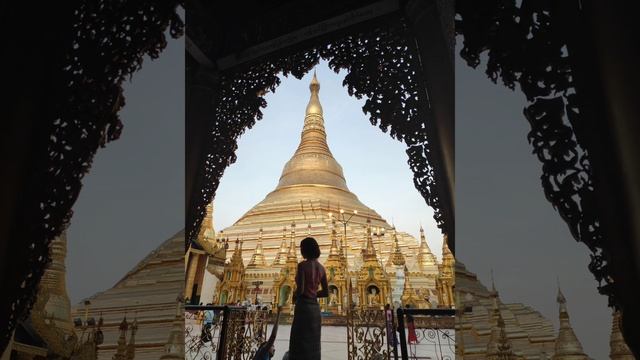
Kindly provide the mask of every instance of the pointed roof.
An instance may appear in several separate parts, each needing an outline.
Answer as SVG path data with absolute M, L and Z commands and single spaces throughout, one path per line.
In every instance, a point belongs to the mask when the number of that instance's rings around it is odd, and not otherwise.
M 442 261 L 443 265 L 446 264 L 450 264 L 450 265 L 455 263 L 455 258 L 450 249 L 448 245 L 448 236 L 445 234 L 443 238 L 442 257 Z
M 251 259 L 250 262 L 247 267 L 250 268 L 254 268 L 264 266 L 266 266 L 266 262 L 264 257 L 262 243 L 263 231 L 262 226 L 259 230 L 259 235 L 257 244 Z
M 511 343 L 507 336 L 505 325 L 498 300 L 498 292 L 496 289 L 492 270 L 491 274 L 492 282 L 492 288 L 491 295 L 493 299 L 492 316 L 491 333 L 489 341 L 487 345 L 486 355 L 487 359 L 517 359 L 517 356 L 513 352 Z
M 558 288 L 557 301 L 559 305 L 559 312 L 560 326 L 555 344 L 555 351 L 552 359 L 556 360 L 571 359 L 588 359 L 584 352 L 581 344 L 574 332 L 570 323 L 569 315 L 567 310 L 566 299 L 561 290 L 560 285 Z
M 289 249 L 287 255 L 286 261 L 287 265 L 297 265 L 298 261 L 295 242 L 295 221 L 291 226 L 291 233 Z
M 293 156 L 286 164 L 282 172 L 276 191 L 291 186 L 315 184 L 329 186 L 349 192 L 342 168 L 334 158 L 327 143 L 327 137 L 325 129 L 322 108 L 319 98 L 320 85 L 315 74 L 310 85 L 310 98 L 306 109 L 300 144 Z
M 619 311 L 614 311 L 612 315 L 612 326 L 610 338 L 610 360 L 633 360 L 634 357 L 623 337 L 620 328 L 620 323 L 621 319 Z
M 282 239 L 280 247 L 272 264 L 272 266 L 281 266 L 285 264 L 286 262 L 286 256 L 288 252 L 287 243 L 287 228 L 283 227 Z
M 395 227 L 392 229 L 394 242 L 394 247 L 393 251 L 390 255 L 387 265 L 393 264 L 394 265 L 398 266 L 402 266 L 406 264 L 406 261 L 400 249 L 399 244 L 399 243 Z
M 431 251 L 427 243 L 425 233 L 424 235 L 424 230 L 422 226 L 420 226 L 420 244 L 418 253 L 418 257 L 417 259 L 419 267 L 423 270 L 428 267 L 436 264 L 436 257 Z
M 403 292 L 407 293 L 407 292 L 411 292 L 414 290 L 410 281 L 410 277 L 408 275 L 409 271 L 406 265 L 405 264 L 404 271 L 405 275 L 403 287 Z M 404 297 L 404 293 L 403 294 Z
M 173 325 L 167 341 L 164 346 L 165 353 L 160 358 L 160 360 L 177 360 L 184 359 L 184 342 L 185 338 L 184 333 L 184 311 L 181 306 L 183 300 L 179 297 L 177 300 L 176 313 L 175 320 L 173 321 Z
M 366 244 L 365 248 L 363 252 L 363 258 L 364 262 L 378 262 L 375 246 L 374 248 L 373 244 L 371 230 L 371 223 L 370 219 L 367 219 L 366 234 Z
M 126 359 L 129 360 L 133 360 L 135 357 L 135 336 L 138 328 L 137 321 L 137 316 L 136 316 L 130 326 L 130 336 L 129 341 L 127 344 L 126 355 Z
M 337 235 L 335 219 L 332 219 L 331 243 L 328 259 L 329 260 L 339 261 L 340 259 L 340 249 L 338 248 L 337 239 Z
M 197 241 L 203 246 L 202 242 L 211 239 L 215 239 L 215 234 L 213 226 L 213 202 L 210 202 L 206 207 L 205 217 L 202 221 L 197 238 Z
M 231 266 L 235 266 L 244 268 L 244 265 L 242 257 L 242 241 L 238 238 L 237 237 L 235 248 L 229 264 Z

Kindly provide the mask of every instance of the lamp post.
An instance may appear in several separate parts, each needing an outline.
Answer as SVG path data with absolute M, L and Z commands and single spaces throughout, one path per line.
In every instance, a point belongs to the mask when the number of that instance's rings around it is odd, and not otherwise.
M 352 284 L 348 266 L 348 258 L 346 242 L 347 236 L 347 225 L 353 217 L 359 213 L 354 209 L 351 215 L 347 217 L 344 209 L 339 209 L 339 216 L 334 219 L 338 221 L 343 224 L 344 231 L 343 240 L 344 238 L 343 248 L 345 263 L 345 271 L 348 278 L 348 283 L 347 310 L 347 342 L 348 346 L 352 343 L 353 335 L 349 329 L 351 328 L 349 325 L 350 319 L 352 312 Z M 329 212 L 329 217 L 333 220 L 334 218 L 333 213 Z M 347 349 L 348 353 L 350 353 L 351 349 Z
M 377 239 L 379 244 L 380 244 L 379 249 L 379 256 L 380 256 L 379 260 L 381 264 L 382 265 L 383 265 L 382 256 L 382 242 L 380 238 L 384 236 L 385 232 L 385 228 L 383 227 L 376 227 L 374 231 L 375 232 L 373 232 Z
M 350 310 L 351 308 L 352 285 L 348 267 L 347 240 L 347 226 L 353 217 L 358 214 L 358 210 L 354 210 L 349 216 L 345 215 L 345 209 L 339 209 L 339 216 L 335 217 L 333 213 L 331 212 L 328 214 L 331 219 L 334 219 L 343 224 L 344 233 L 343 236 L 344 242 L 342 245 L 344 254 L 346 274 L 349 280 L 347 302 L 347 309 Z
M 216 243 L 220 246 L 224 246 L 225 250 L 229 248 L 229 240 L 228 235 L 225 239 L 223 231 L 221 230 L 218 237 L 216 237 Z

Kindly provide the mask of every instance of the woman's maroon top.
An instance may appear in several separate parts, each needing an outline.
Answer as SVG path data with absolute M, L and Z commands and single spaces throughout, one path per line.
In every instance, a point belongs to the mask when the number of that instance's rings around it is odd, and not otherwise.
M 323 288 L 323 292 L 319 294 L 318 291 L 319 285 L 323 283 L 323 287 L 327 285 L 326 273 L 324 267 L 316 260 L 305 260 L 298 264 L 296 276 L 296 284 L 299 294 L 307 298 L 314 299 L 318 297 L 327 297 L 328 289 Z

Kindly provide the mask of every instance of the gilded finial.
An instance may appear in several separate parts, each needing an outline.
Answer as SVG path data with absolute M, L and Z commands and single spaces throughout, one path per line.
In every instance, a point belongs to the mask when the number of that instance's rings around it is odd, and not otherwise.
M 496 289 L 494 275 L 493 268 L 491 268 L 490 273 L 491 280 L 492 286 L 492 292 L 497 292 Z
M 322 107 L 320 103 L 319 96 L 320 84 L 318 80 L 314 70 L 314 75 L 309 86 L 311 94 L 309 102 L 306 109 L 306 116 L 314 115 L 318 115 L 322 116 L 323 112 Z
M 567 310 L 566 300 L 558 283 L 558 293 L 556 299 L 559 305 L 559 314 L 560 326 L 555 344 L 554 359 L 573 359 L 586 360 L 587 358 L 583 351 L 582 346 L 575 334 L 570 323 L 569 314 Z
M 310 84 L 310 89 L 312 92 L 316 92 L 319 91 L 320 87 L 320 84 L 317 78 L 316 72 L 315 68 L 314 70 L 313 77 Z

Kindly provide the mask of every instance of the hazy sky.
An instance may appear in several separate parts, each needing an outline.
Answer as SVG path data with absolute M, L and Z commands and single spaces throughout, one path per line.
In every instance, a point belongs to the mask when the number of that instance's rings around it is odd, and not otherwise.
M 606 298 L 597 293 L 597 284 L 587 267 L 589 260 L 587 247 L 572 238 L 567 227 L 544 196 L 540 180 L 541 164 L 533 154 L 526 137 L 530 127 L 523 115 L 525 99 L 520 91 L 514 92 L 501 85 L 494 85 L 485 75 L 483 66 L 476 70 L 469 67 L 458 57 L 456 61 L 456 241 L 457 257 L 486 284 L 490 284 L 490 269 L 494 269 L 496 284 L 504 302 L 521 302 L 532 306 L 558 326 L 557 281 L 558 276 L 566 299 L 573 327 L 587 354 L 596 359 L 608 358 L 611 317 Z
M 320 96 L 329 146 L 334 156 L 343 168 L 349 189 L 356 194 L 363 203 L 373 209 L 390 222 L 394 220 L 397 230 L 405 231 L 419 238 L 419 227 L 422 222 L 431 249 L 439 257 L 441 252 L 442 236 L 433 219 L 433 213 L 413 184 L 413 175 L 407 163 L 406 146 L 372 125 L 362 110 L 365 99 L 359 101 L 354 97 L 349 96 L 342 84 L 346 72 L 336 74 L 322 61 L 316 68 L 318 78 L 321 85 Z M 214 218 L 216 231 L 231 225 L 276 187 L 284 166 L 294 153 L 300 141 L 300 135 L 303 125 L 306 106 L 309 100 L 309 85 L 312 75 L 311 71 L 301 81 L 291 77 L 285 78 L 275 92 L 267 95 L 268 106 L 264 111 L 264 118 L 242 136 L 239 142 L 236 162 L 225 171 L 216 196 Z
M 124 130 L 120 139 L 110 143 L 103 149 L 99 149 L 90 172 L 83 180 L 83 188 L 73 209 L 74 213 L 68 233 L 67 284 L 72 303 L 76 303 L 97 292 L 110 288 L 130 269 L 157 246 L 184 227 L 184 39 L 177 40 L 168 38 L 168 46 L 158 60 L 145 59 L 142 69 L 134 75 L 132 81 L 125 84 L 126 105 L 120 114 L 124 125 Z

